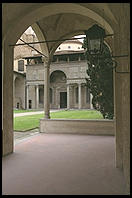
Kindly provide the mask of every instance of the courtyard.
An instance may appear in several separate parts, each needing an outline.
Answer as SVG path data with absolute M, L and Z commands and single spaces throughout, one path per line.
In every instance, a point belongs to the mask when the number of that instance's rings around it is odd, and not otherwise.
M 130 3 L 124 3 L 36 3 L 21 3 L 3 3 L 2 8 L 2 108 L 2 157 L 2 194 L 5 195 L 91 195 L 130 195 Z M 85 82 L 91 80 L 92 70 L 96 71 L 97 77 L 106 86 L 107 92 L 106 98 L 113 92 L 114 115 L 113 121 L 96 120 L 52 119 L 50 112 L 51 108 L 57 109 L 62 108 L 92 109 L 95 104 L 99 107 L 89 89 L 88 90 Z M 22 133 L 16 135 L 14 132 L 13 108 L 32 109 L 38 109 L 42 108 L 44 111 L 44 117 L 40 119 L 39 131 L 29 133 L 25 132 L 25 138 Z M 65 43 L 65 58 L 62 59 L 64 49 L 59 49 L 63 41 L 71 41 L 76 36 L 85 34 L 87 42 L 86 48 L 87 58 L 83 58 L 84 50 L 77 43 L 75 51 L 72 47 L 71 43 Z M 107 77 L 100 71 L 108 68 L 112 71 L 107 74 L 112 74 L 113 80 L 112 88 L 105 82 L 110 82 Z M 38 40 L 34 40 L 34 36 L 21 38 L 22 34 L 31 26 Z M 98 83 L 91 82 L 95 92 L 100 90 L 99 97 L 104 96 L 103 91 Z M 18 52 L 14 58 L 15 45 L 20 53 L 20 45 L 24 45 L 21 57 Z M 29 53 L 27 53 L 25 45 L 30 48 Z M 39 43 L 41 47 L 37 50 L 35 47 Z M 14 71 L 15 64 L 19 71 Z M 102 50 L 104 45 L 106 46 L 106 51 Z M 107 55 L 108 54 L 111 59 L 109 63 Z M 25 63 L 27 69 L 25 74 Z M 99 35 L 97 30 L 101 30 Z M 27 39 L 32 37 L 32 41 Z M 17 43 L 20 38 L 21 43 Z M 71 53 L 67 53 L 68 49 Z M 112 103 L 107 101 L 108 104 Z

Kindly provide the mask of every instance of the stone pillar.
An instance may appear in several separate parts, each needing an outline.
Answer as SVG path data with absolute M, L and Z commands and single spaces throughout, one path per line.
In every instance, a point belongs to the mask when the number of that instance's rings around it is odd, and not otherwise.
M 36 85 L 36 109 L 40 108 L 39 107 L 39 85 Z
M 16 77 L 14 75 L 13 80 L 13 107 L 16 108 L 15 101 L 15 81 Z
M 9 46 L 10 42 L 6 41 L 8 42 L 3 41 L 2 46 L 2 155 L 4 156 L 13 152 L 13 139 L 14 141 L 13 134 L 14 134 L 13 131 L 13 48 Z
M 50 61 L 48 60 L 46 60 L 44 67 L 44 105 L 45 119 L 50 119 L 50 105 L 49 90 L 49 73 Z
M 26 85 L 26 109 L 29 109 L 29 85 Z
M 70 84 L 67 84 L 67 109 L 70 109 Z
M 114 95 L 115 115 L 115 131 L 116 153 L 116 167 L 122 169 L 124 174 L 124 179 L 126 183 L 127 188 L 127 192 L 130 193 L 130 5 L 128 4 L 124 4 L 120 6 L 120 13 L 118 21 L 118 26 L 116 26 L 114 33 L 114 46 L 113 55 L 119 54 L 120 55 L 127 54 L 128 56 L 129 57 L 124 57 L 116 58 L 117 64 L 117 71 L 120 73 L 115 73 L 114 80 L 115 84 L 114 89 L 115 97 Z
M 81 83 L 79 83 L 78 86 L 78 108 L 81 109 L 82 107 L 81 92 Z

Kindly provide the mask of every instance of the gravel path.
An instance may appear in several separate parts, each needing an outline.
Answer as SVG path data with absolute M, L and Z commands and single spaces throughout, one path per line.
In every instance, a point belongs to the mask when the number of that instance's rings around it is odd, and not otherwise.
M 14 117 L 19 117 L 29 115 L 41 114 L 45 112 L 43 111 L 37 111 L 33 112 L 29 112 L 19 113 L 14 113 Z M 61 109 L 57 110 L 50 110 L 50 112 L 54 112 L 61 111 L 63 109 L 59 110 Z

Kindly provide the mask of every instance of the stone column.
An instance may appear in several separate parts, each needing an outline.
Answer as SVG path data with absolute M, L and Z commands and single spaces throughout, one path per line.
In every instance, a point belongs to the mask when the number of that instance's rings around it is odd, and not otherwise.
M 13 76 L 13 107 L 16 108 L 15 101 L 15 82 L 16 78 L 17 77 Z
M 3 41 L 2 46 L 2 154 L 3 156 L 9 154 L 13 152 L 14 139 L 13 136 L 14 136 L 13 129 L 13 47 L 8 46 L 11 42 L 6 41 L 8 42 Z
M 130 6 L 127 4 L 123 4 L 120 8 L 120 12 L 118 26 L 116 26 L 114 33 L 114 42 L 113 55 L 119 54 L 120 55 L 127 54 L 128 56 L 129 57 L 124 57 L 116 58 L 117 64 L 117 71 L 120 73 L 115 73 L 114 76 L 114 95 L 115 117 L 115 131 L 116 153 L 115 157 L 116 163 L 116 167 L 121 169 L 122 171 L 123 169 L 124 176 L 124 180 L 126 184 L 128 194 L 129 192 L 130 194 Z
M 46 60 L 44 67 L 44 105 L 45 119 L 50 119 L 50 105 L 49 90 L 49 73 L 50 61 L 48 60 Z
M 70 109 L 70 84 L 67 84 L 67 109 Z
M 36 109 L 40 108 L 39 107 L 39 85 L 36 85 Z
M 26 109 L 29 109 L 29 85 L 26 85 Z
M 82 107 L 81 92 L 81 83 L 79 83 L 78 86 L 78 108 L 81 109 Z

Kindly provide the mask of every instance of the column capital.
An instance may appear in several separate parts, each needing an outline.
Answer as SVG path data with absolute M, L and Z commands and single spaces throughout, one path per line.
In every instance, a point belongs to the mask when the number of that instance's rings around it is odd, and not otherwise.
M 44 66 L 45 68 L 49 68 L 52 60 L 50 57 L 45 57 L 44 62 Z

